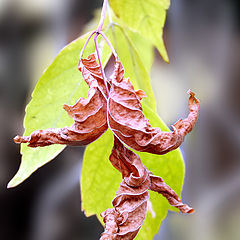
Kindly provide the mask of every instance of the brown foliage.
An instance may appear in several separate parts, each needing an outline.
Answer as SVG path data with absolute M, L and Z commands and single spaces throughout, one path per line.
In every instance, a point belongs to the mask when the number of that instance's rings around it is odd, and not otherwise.
M 94 54 L 92 54 L 86 59 L 82 59 L 79 68 L 85 80 L 89 87 L 88 95 L 88 99 L 80 98 L 75 105 L 71 106 L 67 105 L 64 105 L 64 109 L 66 110 L 70 117 L 74 118 L 74 123 L 71 127 L 57 128 L 52 128 L 44 130 L 39 130 L 35 131 L 29 136 L 16 136 L 13 140 L 17 143 L 29 143 L 28 146 L 33 147 L 39 147 L 55 144 L 80 145 L 86 145 L 94 141 L 102 135 L 107 129 L 106 108 L 107 108 L 105 96 L 106 96 L 106 91 L 103 79 L 102 78 L 100 68 L 96 61 Z
M 108 209 L 101 214 L 105 223 L 105 230 L 100 240 L 110 239 L 119 240 L 127 240 L 134 239 L 141 227 L 146 216 L 147 210 L 147 202 L 149 198 L 149 194 L 148 189 L 162 194 L 166 198 L 171 205 L 178 208 L 183 213 L 190 213 L 194 211 L 192 208 L 182 202 L 175 192 L 167 185 L 164 182 L 161 178 L 153 175 L 148 171 L 142 163 L 138 155 L 127 148 L 115 137 L 114 140 L 114 146 L 110 158 L 112 165 L 122 173 L 123 180 L 117 193 L 112 202 L 114 209 Z
M 147 152 L 157 154 L 164 154 L 175 149 L 180 146 L 184 139 L 185 135 L 191 131 L 198 117 L 198 111 L 200 103 L 198 99 L 194 96 L 195 94 L 189 90 L 190 97 L 189 98 L 189 110 L 190 112 L 187 118 L 180 120 L 172 126 L 173 130 L 172 132 L 162 132 L 160 128 L 154 128 L 149 124 L 149 120 L 145 118 L 140 101 L 144 94 L 135 91 L 129 79 L 123 79 L 124 69 L 118 58 L 116 60 L 114 73 L 111 79 L 111 86 L 108 104 L 108 123 L 109 127 L 116 136 L 128 146 L 140 152 Z
M 124 69 L 118 57 L 116 57 L 114 73 L 107 84 L 110 89 L 109 97 L 101 72 L 100 67 L 97 63 L 93 53 L 86 59 L 81 59 L 79 65 L 79 69 L 89 87 L 88 99 L 80 98 L 74 106 L 63 105 L 67 112 L 74 120 L 74 124 L 70 127 L 34 131 L 31 135 L 26 137 L 17 136 L 13 139 L 17 143 L 29 143 L 28 146 L 32 147 L 45 146 L 53 144 L 82 145 L 88 144 L 94 141 L 104 133 L 109 126 L 114 135 L 114 144 L 112 152 L 109 159 L 114 167 L 121 172 L 123 180 L 115 197 L 112 202 L 113 208 L 107 210 L 101 214 L 105 223 L 105 230 L 100 240 L 112 239 L 113 240 L 129 240 L 134 239 L 142 225 L 146 215 L 149 196 L 149 190 L 155 191 L 162 195 L 168 200 L 169 204 L 177 208 L 183 213 L 190 213 L 194 211 L 192 208 L 182 202 L 175 192 L 159 177 L 152 175 L 142 163 L 138 155 L 127 148 L 124 144 L 138 151 L 159 154 L 164 154 L 179 147 L 183 141 L 186 134 L 191 131 L 198 117 L 198 112 L 200 103 L 193 92 L 189 91 L 189 114 L 186 119 L 181 119 L 172 126 L 173 132 L 162 132 L 159 127 L 153 128 L 145 117 L 142 110 L 141 99 L 147 95 L 141 90 L 135 90 L 129 79 L 124 79 Z

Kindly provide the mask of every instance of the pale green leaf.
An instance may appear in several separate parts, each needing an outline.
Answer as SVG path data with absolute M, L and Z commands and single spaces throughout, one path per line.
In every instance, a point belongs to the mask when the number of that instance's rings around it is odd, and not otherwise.
M 39 129 L 55 128 L 69 126 L 74 122 L 63 109 L 63 104 L 74 104 L 79 97 L 87 97 L 88 87 L 83 79 L 81 74 L 77 67 L 78 65 L 79 54 L 89 34 L 86 34 L 68 45 L 61 51 L 49 67 L 48 67 L 39 80 L 32 94 L 32 98 L 26 109 L 26 113 L 24 121 L 25 130 L 24 135 L 28 135 L 33 131 Z M 17 173 L 7 186 L 9 187 L 13 187 L 19 184 L 32 174 L 37 169 L 51 160 L 61 152 L 66 147 L 63 145 L 53 145 L 42 148 L 30 148 L 25 144 L 21 144 L 21 150 L 22 158 L 20 167 Z M 110 51 L 106 44 L 104 46 L 102 59 L 105 65 L 110 56 Z M 91 40 L 83 55 L 86 56 L 95 51 L 93 39 Z
M 150 171 L 155 175 L 162 177 L 165 182 L 180 196 L 184 179 L 185 169 L 184 162 L 181 153 L 179 149 L 178 149 L 161 156 L 153 154 L 136 152 L 140 157 L 147 168 Z M 162 221 L 166 216 L 168 210 L 172 210 L 177 211 L 177 209 L 170 206 L 165 198 L 155 192 L 150 191 L 150 199 L 152 206 L 152 213 L 147 211 L 147 216 L 141 229 L 136 239 L 139 240 L 153 240 L 154 235 L 158 233 Z M 143 104 L 144 112 L 145 116 L 149 119 L 152 126 L 156 126 L 160 127 L 164 131 L 168 131 L 168 129 L 164 123 L 160 120 L 157 114 L 153 112 L 150 108 Z
M 139 56 L 139 57 L 143 63 L 145 68 L 149 74 L 153 63 L 154 57 L 154 51 L 153 46 L 150 42 L 145 40 L 139 33 L 128 30 L 127 32 L 127 36 L 129 39 L 130 43 L 129 43 L 131 47 L 135 48 L 135 50 Z
M 148 73 L 150 72 L 153 63 L 154 55 L 153 48 L 153 44 L 145 39 L 142 35 L 135 31 L 131 31 L 126 25 L 122 26 L 122 22 L 117 18 L 115 17 L 113 12 L 111 11 L 110 10 L 111 18 L 112 23 L 111 21 L 110 23 L 108 12 L 107 14 L 104 23 L 103 28 L 103 32 L 105 32 L 108 36 L 109 32 L 110 31 L 112 35 L 112 33 L 118 24 L 120 28 L 126 30 L 123 32 L 127 32 L 127 40 L 131 42 L 127 44 L 129 45 L 127 49 L 132 48 L 133 48 L 138 51 L 137 52 L 140 58 L 140 59 L 144 59 L 144 66 Z M 100 13 L 99 9 L 95 11 L 94 18 L 86 25 L 85 30 L 86 31 L 92 31 L 97 28 L 96 27 L 100 18 Z M 119 37 L 118 33 L 114 33 L 116 34 L 113 34 L 114 46 L 117 50 L 117 54 L 122 55 L 121 51 L 125 52 L 127 48 L 123 49 L 126 44 L 122 47 L 121 47 L 120 43 L 122 40 L 121 38 L 119 41 L 118 37 Z
M 91 144 L 87 146 L 86 150 L 85 150 L 82 168 L 81 175 L 81 193 L 82 209 L 85 213 L 87 217 L 94 214 L 100 215 L 100 213 L 107 209 L 112 207 L 111 202 L 118 188 L 121 181 L 121 174 L 110 164 L 109 158 L 113 145 L 113 133 L 109 130 L 97 140 Z
M 140 42 L 138 42 L 137 49 L 132 40 L 136 39 L 139 35 L 136 33 L 132 32 L 127 29 L 123 29 L 122 27 L 117 25 L 113 25 L 112 27 L 108 28 L 106 34 L 112 43 L 124 67 L 125 71 L 125 77 L 129 77 L 135 89 L 141 89 L 145 91 L 147 98 L 144 98 L 142 101 L 154 110 L 156 109 L 156 103 L 154 95 L 152 89 L 151 85 L 151 81 L 148 72 L 150 70 L 152 62 L 152 48 L 150 44 L 145 44 L 142 46 L 147 48 L 140 54 L 139 55 L 140 47 Z M 139 41 L 141 41 L 143 44 L 141 37 Z M 145 50 L 148 49 L 150 53 Z M 146 67 L 145 62 L 147 62 Z M 146 68 L 147 65 L 148 71 Z
M 166 11 L 169 7 L 170 3 L 170 0 L 137 0 L 139 1 L 131 0 L 110 0 L 111 6 L 117 17 L 121 19 L 125 23 L 132 29 L 139 32 L 143 36 L 147 39 L 151 41 L 157 48 L 165 61 L 168 62 L 168 56 L 164 45 L 163 38 L 163 28 L 165 23 L 166 15 Z
M 119 187 L 121 180 L 121 175 L 110 163 L 109 158 L 113 144 L 113 134 L 108 130 L 102 137 L 93 143 L 87 146 L 84 156 L 81 179 L 82 209 L 87 216 L 96 214 L 101 221 L 100 213 L 104 211 L 108 208 L 113 208 L 111 203 Z M 166 183 L 170 185 L 178 194 L 180 194 L 182 187 L 184 176 L 184 163 L 179 149 L 162 156 L 146 153 L 138 153 L 145 166 L 154 174 L 162 177 Z M 136 239 L 143 240 L 151 240 L 158 231 L 162 220 L 164 219 L 169 209 L 174 209 L 168 204 L 167 200 L 157 193 L 150 191 L 150 200 L 152 204 L 152 208 L 153 212 L 148 212 L 146 219 Z M 152 125 L 160 127 L 163 130 L 169 130 L 159 118 L 147 105 L 143 105 L 145 116 L 149 118 Z

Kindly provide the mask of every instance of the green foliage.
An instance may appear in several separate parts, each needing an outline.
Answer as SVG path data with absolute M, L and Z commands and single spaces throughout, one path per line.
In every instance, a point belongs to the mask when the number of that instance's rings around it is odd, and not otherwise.
M 139 1 L 131 0 L 110 0 L 111 6 L 117 17 L 121 19 L 124 23 L 133 30 L 138 32 L 144 37 L 153 43 L 160 53 L 165 61 L 168 62 L 168 56 L 164 44 L 162 36 L 163 34 L 163 27 L 165 23 L 166 15 L 166 11 L 169 7 L 170 3 L 170 0 L 137 0 Z
M 157 47 L 164 60 L 169 61 L 162 38 L 162 29 L 165 21 L 166 11 L 169 6 L 169 0 L 110 0 L 111 6 L 116 15 L 113 19 L 114 23 L 110 22 L 106 18 L 104 31 L 114 46 L 125 69 L 125 77 L 129 77 L 135 88 L 144 90 L 148 97 L 142 100 L 144 114 L 149 119 L 152 126 L 157 126 L 166 132 L 168 129 L 158 116 L 156 112 L 156 104 L 150 82 L 150 71 L 153 60 L 153 46 Z M 24 122 L 25 131 L 23 135 L 29 135 L 33 130 L 69 126 L 74 122 L 63 109 L 63 104 L 73 104 L 81 97 L 86 97 L 88 88 L 77 68 L 78 62 L 78 56 L 87 38 L 88 33 L 70 44 L 63 49 L 43 74 L 35 88 L 30 102 L 27 107 Z M 113 145 L 113 135 L 109 129 L 100 139 L 87 146 L 84 156 L 81 177 L 82 210 L 89 216 L 96 213 L 101 222 L 100 213 L 107 209 L 112 207 L 111 202 L 121 182 L 121 174 L 113 167 L 108 159 Z M 184 177 L 184 163 L 179 149 L 165 155 L 160 156 L 147 153 L 137 153 L 141 158 L 145 166 L 156 175 L 161 176 L 170 187 L 180 194 Z M 22 159 L 19 171 L 7 186 L 13 187 L 19 184 L 31 175 L 34 171 L 48 162 L 60 153 L 66 147 L 61 145 L 54 145 L 42 148 L 29 148 L 23 143 L 21 149 Z M 156 193 L 150 192 L 150 200 L 153 212 L 147 212 L 147 217 L 136 239 L 146 240 L 151 239 L 157 233 L 161 223 L 167 213 L 168 209 L 174 210 L 163 197 Z M 110 49 L 104 44 L 102 60 L 105 66 L 110 56 Z M 84 53 L 85 57 L 95 50 L 92 39 Z
M 81 178 L 82 208 L 87 216 L 96 214 L 101 221 L 100 213 L 107 209 L 112 207 L 111 203 L 113 198 L 115 195 L 121 181 L 121 174 L 110 164 L 109 157 L 113 144 L 113 134 L 108 130 L 102 137 L 93 143 L 87 146 L 84 156 Z M 136 152 L 140 157 L 146 167 L 155 174 L 161 176 L 167 184 L 168 184 L 180 195 L 184 177 L 184 165 L 180 151 L 179 149 L 174 151 L 162 156 L 146 153 L 142 153 Z M 154 192 L 150 191 L 150 201 L 152 204 L 152 209 L 154 213 L 148 211 L 146 219 L 136 239 L 143 240 L 152 239 L 154 235 L 158 232 L 161 222 L 166 216 L 168 209 L 175 210 L 169 204 L 165 198 Z M 152 111 L 147 105 L 143 105 L 145 116 L 149 118 L 151 125 L 160 127 L 163 130 L 167 131 L 168 129 L 164 123 L 160 119 L 157 114 Z
M 118 188 L 121 181 L 121 174 L 110 164 L 109 158 L 113 145 L 113 135 L 109 129 L 103 136 L 94 142 L 87 146 L 84 154 L 84 158 L 82 167 L 81 178 L 81 190 L 82 210 L 85 212 L 86 216 L 90 216 L 96 214 L 100 217 L 100 213 L 107 209 L 112 207 L 111 202 Z
M 147 168 L 150 171 L 155 175 L 162 177 L 167 184 L 180 196 L 184 179 L 185 167 L 183 159 L 181 153 L 179 149 L 178 149 L 163 155 L 157 155 L 148 153 L 138 152 L 135 151 L 140 157 L 143 163 Z M 153 239 L 154 235 L 158 232 L 162 221 L 166 216 L 168 210 L 177 211 L 177 209 L 169 205 L 166 199 L 159 194 L 150 190 L 150 201 L 152 205 L 152 209 L 155 214 L 155 217 L 151 212 L 147 211 L 147 216 L 139 233 L 136 238 L 138 240 L 149 240 Z M 152 126 L 159 127 L 164 131 L 170 131 L 167 127 L 155 112 L 152 111 L 152 109 L 143 104 L 143 109 L 145 116 L 149 119 Z
M 142 101 L 155 110 L 156 108 L 156 103 L 154 95 L 152 89 L 150 81 L 150 77 L 145 67 L 145 61 L 149 72 L 151 67 L 152 61 L 152 55 L 153 57 L 152 46 L 148 43 L 143 41 L 142 37 L 135 33 L 123 28 L 119 26 L 113 25 L 113 27 L 109 29 L 106 33 L 115 48 L 118 55 L 125 69 L 125 77 L 129 77 L 135 89 L 140 89 L 144 90 L 148 97 Z M 138 49 L 134 45 L 133 40 L 139 38 L 138 42 L 138 48 L 141 42 L 143 50 L 140 56 Z
M 149 42 L 144 39 L 139 33 L 131 31 L 131 30 L 125 28 L 125 32 L 127 32 L 124 36 L 129 46 L 129 49 L 133 48 L 134 49 L 134 53 L 138 55 L 140 59 L 144 59 L 144 66 L 148 74 L 150 73 L 154 58 L 154 50 L 153 45 Z
M 48 67 L 39 80 L 32 94 L 32 98 L 26 109 L 26 114 L 24 120 L 24 124 L 25 130 L 24 135 L 29 135 L 32 131 L 40 129 L 55 128 L 69 126 L 74 122 L 67 114 L 63 108 L 63 104 L 74 104 L 81 95 L 87 97 L 88 87 L 77 67 L 78 63 L 78 56 L 89 34 L 86 34 L 66 46 L 57 56 L 50 66 Z M 31 175 L 34 171 L 48 162 L 58 155 L 66 146 L 60 145 L 53 145 L 42 148 L 30 148 L 25 144 L 21 144 L 21 150 L 22 158 L 20 168 L 15 176 L 8 185 L 8 187 L 13 187 L 19 184 Z M 110 57 L 110 51 L 105 43 L 103 50 L 103 61 L 105 65 Z M 95 51 L 94 42 L 90 41 L 85 53 L 87 55 Z

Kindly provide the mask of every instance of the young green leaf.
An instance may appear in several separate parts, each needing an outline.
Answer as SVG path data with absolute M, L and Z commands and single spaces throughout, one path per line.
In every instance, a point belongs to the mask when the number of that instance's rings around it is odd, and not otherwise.
M 150 74 L 151 69 L 154 59 L 154 49 L 152 43 L 148 41 L 137 32 L 135 32 L 131 31 L 126 25 L 126 29 L 125 32 L 127 32 L 124 36 L 128 42 L 129 48 L 133 48 L 135 53 L 138 55 L 144 65 L 145 68 L 148 74 Z
M 139 35 L 135 33 L 116 25 L 111 26 L 106 33 L 106 34 L 112 43 L 115 48 L 118 55 L 125 69 L 125 77 L 129 77 L 135 89 L 141 89 L 146 93 L 147 97 L 143 99 L 143 103 L 147 104 L 150 107 L 155 111 L 156 109 L 156 103 L 154 95 L 152 89 L 151 85 L 151 81 L 148 73 L 150 70 L 152 55 L 151 57 L 152 52 L 152 48 L 147 43 L 146 47 L 150 53 L 145 50 L 140 55 L 139 53 L 140 49 L 139 44 L 137 48 L 136 48 L 132 39 L 134 39 Z M 147 68 L 146 70 L 145 61 L 147 62 Z M 146 45 L 144 43 L 143 47 Z
M 110 0 L 111 6 L 117 17 L 127 24 L 132 30 L 139 32 L 143 36 L 154 44 L 157 48 L 164 60 L 167 62 L 169 61 L 167 53 L 164 44 L 162 34 L 163 36 L 163 27 L 165 23 L 166 15 L 166 11 L 169 7 L 170 3 L 170 0 L 137 0 L 139 1 L 131 0 Z
M 35 130 L 39 129 L 56 128 L 69 126 L 74 122 L 67 114 L 63 108 L 63 104 L 74 104 L 78 98 L 82 96 L 86 97 L 88 89 L 87 85 L 84 81 L 82 76 L 77 67 L 78 65 L 78 56 L 89 34 L 86 34 L 66 46 L 58 55 L 49 67 L 48 67 L 39 80 L 33 92 L 31 101 L 26 108 L 26 113 L 24 121 L 25 130 L 24 135 L 28 135 Z M 21 150 L 22 158 L 20 168 L 15 176 L 8 185 L 8 187 L 13 187 L 19 184 L 32 174 L 34 171 L 48 162 L 58 155 L 65 147 L 61 145 L 54 145 L 43 148 L 37 148 L 33 149 L 26 146 L 26 144 L 21 144 Z M 103 54 L 102 58 L 105 65 L 106 64 L 111 54 L 109 49 L 104 43 Z M 90 41 L 85 53 L 88 54 L 94 51 L 94 42 Z
M 87 146 L 85 151 L 84 156 L 81 174 L 81 199 L 82 209 L 87 217 L 96 214 L 101 220 L 100 213 L 107 209 L 111 207 L 111 202 L 114 195 L 118 188 L 121 181 L 121 176 L 118 171 L 113 168 L 109 160 L 113 144 L 113 136 L 110 130 L 106 130 L 108 131 L 102 135 L 100 139 Z

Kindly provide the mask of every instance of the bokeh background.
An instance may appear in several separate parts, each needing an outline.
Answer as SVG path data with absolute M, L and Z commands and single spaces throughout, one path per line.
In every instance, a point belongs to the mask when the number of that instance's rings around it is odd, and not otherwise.
M 167 19 L 164 36 L 170 59 L 170 64 L 164 63 L 157 52 L 152 70 L 152 82 L 158 104 L 158 112 L 168 126 L 187 113 L 187 96 L 186 91 L 190 88 L 196 92 L 201 101 L 200 117 L 195 129 L 186 139 L 181 148 L 186 162 L 186 177 L 183 192 L 183 199 L 196 209 L 196 213 L 186 216 L 170 212 L 154 240 L 171 240 L 238 240 L 240 235 L 240 126 L 240 2 L 236 0 L 172 0 Z M 80 197 L 79 178 L 84 148 L 69 147 L 55 159 L 40 169 L 19 186 L 13 189 L 6 189 L 6 185 L 16 172 L 20 163 L 19 146 L 13 143 L 12 138 L 18 133 L 24 132 L 22 124 L 25 106 L 29 102 L 31 93 L 41 73 L 64 45 L 76 38 L 91 19 L 96 8 L 101 7 L 102 1 L 98 0 L 0 0 L 0 239 L 7 240 L 79 240 L 98 239 L 103 229 L 95 217 L 86 218 L 80 208 Z

